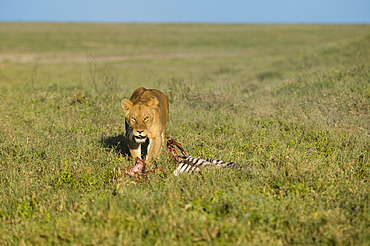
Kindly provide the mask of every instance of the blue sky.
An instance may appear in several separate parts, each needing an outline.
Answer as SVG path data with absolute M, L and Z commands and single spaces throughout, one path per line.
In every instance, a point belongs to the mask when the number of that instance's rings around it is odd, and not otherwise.
M 370 24 L 370 0 L 252 0 L 135 0 L 61 0 L 0 0 L 0 21 L 68 22 L 138 22 L 183 23 L 312 23 L 335 24 Z

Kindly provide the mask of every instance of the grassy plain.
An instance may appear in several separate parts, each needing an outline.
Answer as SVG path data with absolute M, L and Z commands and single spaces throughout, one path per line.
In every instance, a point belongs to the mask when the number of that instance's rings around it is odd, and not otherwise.
M 262 245 L 310 244 L 331 245 L 367 245 L 370 240 L 369 184 L 370 26 L 218 25 L 178 25 L 0 23 L 0 245 L 48 245 L 52 244 L 77 245 Z M 120 102 L 140 86 L 161 89 L 170 98 L 170 116 L 166 137 L 174 137 L 193 156 L 210 157 L 252 165 L 254 170 L 246 174 L 216 170 L 206 170 L 200 175 L 185 175 L 177 177 L 154 173 L 147 181 L 127 184 L 118 181 L 121 171 L 134 165 L 127 157 L 123 138 L 124 118 Z M 175 168 L 163 152 L 156 164 L 166 166 L 171 172 Z

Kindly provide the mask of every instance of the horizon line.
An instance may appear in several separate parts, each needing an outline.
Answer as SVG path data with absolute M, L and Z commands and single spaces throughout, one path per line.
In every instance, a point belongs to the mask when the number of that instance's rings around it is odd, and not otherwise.
M 230 21 L 220 22 L 208 21 L 210 22 L 204 21 L 205 22 L 197 21 L 137 21 L 72 21 L 64 21 L 52 20 L 48 21 L 38 20 L 31 20 L 27 21 L 25 20 L 1 20 L 0 18 L 0 23 L 34 23 L 67 24 L 142 24 L 140 25 L 149 24 L 159 24 L 157 25 L 164 24 L 182 24 L 186 25 L 187 24 L 192 25 L 190 24 L 199 25 L 370 25 L 370 22 L 323 22 L 317 21 L 307 22 L 305 21 L 301 22 L 297 21 L 297 22 L 290 21 L 284 22 L 285 21 L 279 22 L 268 22 L 260 21 L 240 22 L 234 21 L 236 22 Z

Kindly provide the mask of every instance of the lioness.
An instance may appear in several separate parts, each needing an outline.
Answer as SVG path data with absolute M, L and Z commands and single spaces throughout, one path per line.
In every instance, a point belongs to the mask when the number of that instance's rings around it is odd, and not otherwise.
M 135 90 L 129 99 L 124 99 L 121 104 L 125 115 L 126 141 L 127 141 L 131 155 L 135 159 L 138 157 L 144 159 L 150 164 L 150 161 L 158 156 L 162 146 L 165 142 L 165 128 L 167 123 L 169 110 L 169 105 L 167 97 L 161 92 L 155 89 L 147 89 L 142 87 Z M 142 148 L 148 144 L 146 154 L 148 155 L 142 157 Z

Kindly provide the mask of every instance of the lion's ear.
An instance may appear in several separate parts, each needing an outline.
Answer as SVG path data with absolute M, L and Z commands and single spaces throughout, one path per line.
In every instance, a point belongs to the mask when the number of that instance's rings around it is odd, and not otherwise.
M 157 98 L 153 96 L 147 103 L 147 106 L 154 107 L 158 106 L 159 103 Z
M 121 104 L 122 107 L 125 114 L 127 114 L 127 112 L 131 109 L 133 105 L 131 101 L 128 99 L 124 99 Z

